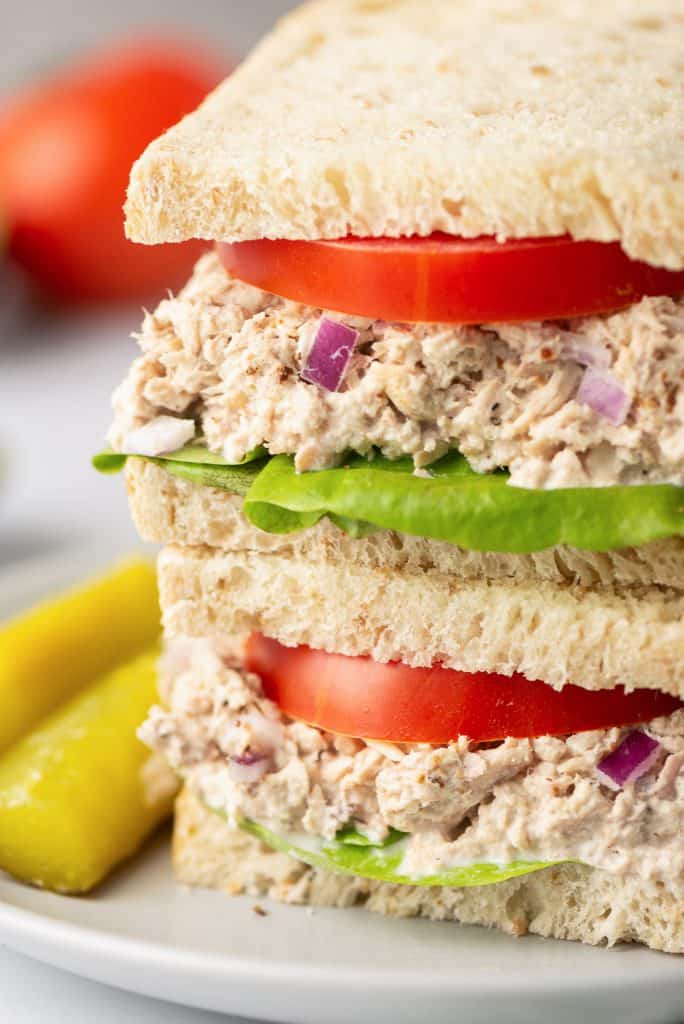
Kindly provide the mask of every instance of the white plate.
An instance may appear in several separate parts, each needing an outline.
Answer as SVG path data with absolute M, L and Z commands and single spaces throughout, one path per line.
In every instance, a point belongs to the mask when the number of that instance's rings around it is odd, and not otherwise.
M 512 1024 L 549 1019 L 554 1024 L 650 1024 L 684 1021 L 684 962 L 634 947 L 604 950 L 532 938 L 512 939 L 495 932 L 432 922 L 387 920 L 360 910 L 307 910 L 268 904 L 266 917 L 255 913 L 253 900 L 187 890 L 173 885 L 166 840 L 160 840 L 91 898 L 72 899 L 41 892 L 0 877 L 0 942 L 53 965 L 129 990 L 199 1007 L 290 1024 L 402 1024 L 422 1020 L 435 1024 L 459 1020 L 474 1024 L 499 1020 Z M 0 619 L 50 589 L 73 580 L 93 566 L 90 555 L 37 563 L 0 580 Z

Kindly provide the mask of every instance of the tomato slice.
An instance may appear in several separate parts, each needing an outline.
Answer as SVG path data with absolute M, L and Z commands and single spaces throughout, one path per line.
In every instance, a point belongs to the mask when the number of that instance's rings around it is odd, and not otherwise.
M 160 293 L 180 287 L 207 245 L 199 241 L 155 246 L 136 245 L 125 238 L 122 209 L 131 165 L 150 141 L 196 107 L 223 76 L 224 69 L 204 47 L 195 47 L 184 35 L 183 40 L 144 35 L 108 45 L 92 57 L 72 62 L 54 77 L 47 77 L 6 103 L 0 100 L 0 244 L 6 240 L 10 255 L 45 293 L 61 301 L 75 303 L 157 301 Z
M 218 245 L 219 254 L 227 270 L 241 280 L 288 299 L 329 310 L 391 321 L 473 323 L 557 319 L 605 312 L 630 305 L 646 295 L 673 295 L 684 291 L 684 272 L 670 271 L 629 259 L 619 244 L 572 240 L 567 236 L 499 242 L 489 236 L 469 240 L 436 233 L 429 237 L 303 241 L 265 239 Z
M 395 742 L 422 742 L 442 745 L 462 734 L 476 741 L 491 741 L 511 737 L 558 735 L 642 722 L 670 714 L 684 705 L 677 699 L 657 691 L 641 690 L 625 694 L 623 687 L 593 692 L 571 684 L 558 691 L 539 681 L 530 681 L 521 675 L 505 676 L 492 673 L 467 673 L 439 666 L 415 669 L 400 663 L 381 664 L 367 657 L 351 657 L 314 650 L 304 646 L 289 648 L 260 634 L 253 634 L 247 641 L 245 667 L 260 676 L 266 694 L 289 717 L 300 719 L 328 732 Z

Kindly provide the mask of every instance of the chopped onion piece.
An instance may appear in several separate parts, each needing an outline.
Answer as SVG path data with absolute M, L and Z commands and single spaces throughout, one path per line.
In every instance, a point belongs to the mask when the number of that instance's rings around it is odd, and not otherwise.
M 359 336 L 359 331 L 324 316 L 320 321 L 314 340 L 301 373 L 302 379 L 332 392 L 338 391 L 346 373 L 350 359 Z
M 188 443 L 195 436 L 195 424 L 193 419 L 182 419 L 168 415 L 160 415 L 142 426 L 128 433 L 125 438 L 122 447 L 122 454 L 153 457 L 176 451 Z
M 574 361 L 583 366 L 599 369 L 609 369 L 612 360 L 610 350 L 606 344 L 592 342 L 582 335 L 568 332 L 563 338 L 560 353 L 562 358 Z
M 611 788 L 616 790 L 635 780 L 648 771 L 657 761 L 662 746 L 656 740 L 639 730 L 634 730 L 628 734 L 618 747 L 603 759 L 597 766 L 597 772 L 603 782 Z
M 236 783 L 247 784 L 258 781 L 267 773 L 270 763 L 270 757 L 261 754 L 246 752 L 244 754 L 231 757 L 228 770 L 231 777 Z
M 620 384 L 612 374 L 606 371 L 588 367 L 585 372 L 576 396 L 578 401 L 587 405 L 595 412 L 607 419 L 616 426 L 620 426 L 624 422 L 631 405 L 631 400 Z

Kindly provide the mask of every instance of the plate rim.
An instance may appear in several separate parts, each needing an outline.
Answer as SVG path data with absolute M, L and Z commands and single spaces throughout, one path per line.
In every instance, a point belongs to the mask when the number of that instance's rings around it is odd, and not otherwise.
M 110 957 L 114 952 L 119 963 L 140 966 L 163 963 L 163 968 L 204 976 L 206 980 L 231 977 L 263 980 L 264 963 L 255 958 L 241 957 L 231 953 L 202 952 L 179 946 L 112 933 L 98 927 L 79 924 L 2 901 L 0 905 L 0 940 L 9 946 L 13 946 L 13 934 L 24 948 L 23 939 L 37 939 L 39 946 L 50 944 L 61 950 L 75 954 L 87 949 L 90 957 Z M 423 989 L 433 989 L 438 982 L 442 990 L 452 988 L 442 972 L 424 970 L 405 972 L 400 976 L 390 968 L 365 968 L 312 965 L 294 962 L 268 963 L 269 980 L 283 983 L 300 981 L 302 973 L 319 984 L 352 982 L 372 988 L 385 990 L 389 984 L 395 991 L 416 993 Z M 536 977 L 532 989 L 528 975 L 507 975 L 499 990 L 512 993 L 567 994 L 577 991 L 577 973 L 556 968 Z M 648 970 L 648 984 L 674 984 L 684 990 L 684 974 L 677 978 L 675 965 L 682 962 L 680 955 L 653 952 L 653 971 Z M 608 990 L 618 984 L 623 988 L 642 988 L 646 971 L 618 975 L 611 970 L 592 980 L 593 987 Z M 454 972 L 452 989 L 472 996 L 481 992 L 482 980 L 472 973 L 463 977 Z M 614 948 L 596 949 L 597 953 L 611 958 L 645 951 L 643 946 L 625 944 Z M 541 943 L 564 941 L 524 935 L 520 940 Z M 22 884 L 2 875 L 2 881 L 23 890 Z M 349 909 L 361 914 L 369 912 L 358 906 Z M 444 922 L 460 928 L 481 927 Z M 664 969 L 657 969 L 660 962 Z

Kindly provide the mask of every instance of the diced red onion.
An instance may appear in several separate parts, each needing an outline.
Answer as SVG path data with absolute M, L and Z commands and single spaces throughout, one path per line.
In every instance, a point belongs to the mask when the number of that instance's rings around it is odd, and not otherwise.
M 250 766 L 263 761 L 266 759 L 265 755 L 260 753 L 258 754 L 251 751 L 246 751 L 242 754 L 233 756 L 232 759 L 234 763 L 244 766 Z
M 615 426 L 619 426 L 624 422 L 631 405 L 631 399 L 613 375 L 607 371 L 588 367 L 585 371 L 576 396 L 578 401 L 587 405 L 595 412 L 607 419 Z
M 160 415 L 138 428 L 128 433 L 125 438 L 122 447 L 122 454 L 153 457 L 176 451 L 188 443 L 195 436 L 195 422 L 191 419 L 183 419 L 168 415 Z
M 323 317 L 320 321 L 314 340 L 301 373 L 302 379 L 332 392 L 338 391 L 342 383 L 359 336 L 359 332 L 342 323 Z
M 246 752 L 241 755 L 234 755 L 229 762 L 229 773 L 234 782 L 246 784 L 258 781 L 267 773 L 271 759 L 267 755 Z
M 560 352 L 562 358 L 574 361 L 585 367 L 592 367 L 598 369 L 608 369 L 611 363 L 611 354 L 607 345 L 599 343 L 593 343 L 581 334 L 564 334 Z
M 656 740 L 639 730 L 634 730 L 628 734 L 618 747 L 603 759 L 597 766 L 597 772 L 604 783 L 613 789 L 619 789 L 638 778 L 649 770 L 656 763 L 662 746 Z

